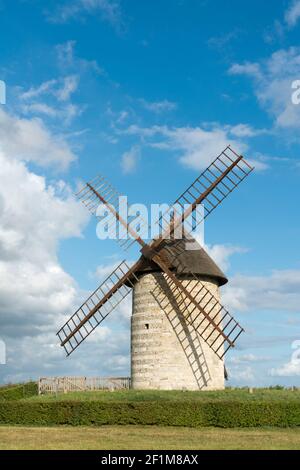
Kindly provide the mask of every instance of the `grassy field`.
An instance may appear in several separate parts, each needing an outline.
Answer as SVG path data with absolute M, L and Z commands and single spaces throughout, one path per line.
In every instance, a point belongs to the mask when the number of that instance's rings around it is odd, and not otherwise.
M 116 391 L 78 392 L 63 394 L 38 396 L 36 389 L 28 387 L 27 398 L 23 398 L 23 386 L 10 389 L 9 395 L 2 396 L 2 423 L 8 423 L 0 426 L 0 449 L 87 449 L 112 450 L 139 449 L 170 450 L 235 449 L 239 450 L 300 449 L 300 421 L 299 414 L 300 390 L 274 389 L 254 389 L 252 394 L 248 389 L 227 389 L 223 391 L 199 392 L 167 391 L 136 391 L 132 390 Z M 75 427 L 66 424 L 75 424 Z
M 295 391 L 289 390 L 265 389 L 254 389 L 252 394 L 246 389 L 226 389 L 223 391 L 210 391 L 206 392 L 200 391 L 138 391 L 134 390 L 114 391 L 78 392 L 57 395 L 53 394 L 39 396 L 35 396 L 25 399 L 32 401 L 68 401 L 72 400 L 79 401 L 91 401 L 96 400 L 105 401 L 119 401 L 123 402 L 142 401 L 185 401 L 189 400 L 204 401 L 222 401 L 226 400 L 249 401 L 296 401 L 300 402 L 300 390 Z
M 65 450 L 69 449 L 90 450 L 122 450 L 127 449 L 140 450 L 144 449 L 169 450 L 181 449 L 186 450 L 203 450 L 207 449 L 224 450 L 232 449 L 237 450 L 260 450 L 283 449 L 300 450 L 300 429 L 224 429 L 208 428 L 196 429 L 176 427 L 136 426 L 69 427 L 64 426 L 56 427 L 11 427 L 1 426 L 0 431 L 0 450 L 47 450 Z

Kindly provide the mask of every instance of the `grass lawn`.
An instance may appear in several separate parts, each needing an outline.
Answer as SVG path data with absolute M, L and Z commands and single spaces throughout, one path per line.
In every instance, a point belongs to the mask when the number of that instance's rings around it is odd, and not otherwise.
M 230 429 L 208 428 L 194 429 L 183 427 L 129 426 L 75 427 L 62 426 L 58 427 L 24 427 L 0 426 L 0 450 L 36 450 L 40 449 L 61 450 L 73 449 L 86 450 L 90 449 L 101 450 L 125 450 L 129 449 L 170 450 L 180 449 L 187 450 L 221 449 L 252 450 L 286 449 L 295 450 L 300 450 L 300 428 L 280 429 L 276 428 L 264 429 Z
M 268 389 L 255 389 L 251 395 L 247 389 L 226 389 L 222 391 L 193 391 L 143 391 L 131 390 L 117 391 L 73 392 L 65 394 L 50 394 L 39 396 L 32 396 L 25 401 L 53 401 L 57 400 L 61 401 L 65 400 L 86 401 L 100 400 L 101 401 L 120 401 L 124 402 L 133 401 L 164 401 L 168 400 L 177 401 L 197 400 L 202 401 L 222 401 L 226 400 L 230 401 L 234 400 L 241 401 L 265 401 L 300 401 L 300 391 Z

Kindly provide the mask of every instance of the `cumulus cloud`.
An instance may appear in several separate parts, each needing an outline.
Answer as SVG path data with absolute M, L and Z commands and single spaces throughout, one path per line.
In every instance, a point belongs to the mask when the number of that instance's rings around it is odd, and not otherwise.
M 55 333 L 58 327 L 64 320 L 66 314 L 72 311 L 79 298 L 77 286 L 73 278 L 65 272 L 57 257 L 57 251 L 60 240 L 81 235 L 82 230 L 88 219 L 86 212 L 72 196 L 70 188 L 61 180 L 48 186 L 45 179 L 28 170 L 26 164 L 5 151 L 0 150 L 0 174 L 1 178 L 0 197 L 0 273 L 2 281 L 0 288 L 0 310 L 1 338 L 6 342 L 8 350 L 8 366 L 1 371 L 4 374 L 15 374 L 18 369 L 25 375 L 34 364 L 42 369 L 43 364 L 38 361 L 42 354 L 46 362 L 50 361 L 51 354 L 46 360 L 47 354 L 56 342 Z M 56 349 L 52 355 L 58 354 Z
M 269 372 L 271 376 L 276 377 L 289 377 L 300 376 L 300 362 L 295 362 L 291 361 L 278 368 L 271 368 Z
M 287 23 L 288 27 L 292 28 L 296 26 L 300 17 L 300 1 L 298 0 L 294 0 L 290 3 L 289 7 L 285 13 L 285 22 Z
M 258 63 L 233 64 L 228 72 L 233 75 L 243 75 L 248 76 L 253 80 L 255 88 L 255 93 L 260 104 L 274 119 L 275 125 L 279 128 L 289 128 L 294 129 L 300 127 L 300 106 L 296 106 L 292 100 L 292 95 L 293 91 L 292 86 L 293 82 L 300 78 L 300 48 L 296 47 L 292 47 L 288 49 L 282 49 L 275 52 L 268 58 Z
M 142 144 L 161 150 L 176 152 L 179 156 L 179 161 L 183 166 L 197 170 L 203 170 L 211 163 L 216 156 L 230 144 L 239 153 L 245 153 L 248 149 L 248 144 L 244 141 L 246 137 L 253 137 L 262 131 L 252 129 L 250 126 L 242 124 L 233 126 L 221 126 L 217 124 L 207 124 L 200 127 L 184 127 L 172 128 L 164 126 L 141 127 L 133 124 L 126 129 L 116 131 L 122 134 L 140 137 Z M 267 168 L 266 164 L 262 162 L 258 162 L 257 169 L 261 170 Z M 256 165 L 256 159 L 251 159 L 253 164 Z M 240 138 L 243 137 L 243 142 Z
M 237 254 L 246 253 L 248 250 L 245 248 L 239 246 L 229 245 L 216 244 L 214 245 L 204 245 L 204 247 L 208 253 L 211 257 L 221 269 L 225 271 L 229 269 L 230 265 L 230 259 L 232 255 Z
M 272 368 L 269 372 L 271 376 L 283 377 L 287 377 L 300 376 L 300 340 L 295 340 L 292 344 L 293 353 L 292 353 L 290 361 L 281 366 L 277 368 Z
M 132 146 L 130 150 L 124 153 L 123 154 L 121 160 L 121 165 L 122 171 L 126 174 L 133 173 L 135 170 L 137 166 L 138 161 L 140 157 L 140 147 L 138 146 Z
M 76 159 L 76 157 L 69 145 L 62 136 L 52 134 L 39 118 L 25 119 L 11 115 L 0 109 L 0 139 L 2 151 L 8 156 L 14 159 L 33 162 L 41 166 L 46 167 L 51 166 L 63 170 L 67 169 L 71 163 Z
M 199 127 L 197 128 L 180 128 L 164 132 L 167 138 L 167 146 L 172 150 L 178 150 L 182 152 L 179 161 L 185 166 L 196 170 L 200 170 L 208 166 L 215 157 L 216 157 L 230 142 L 239 154 L 246 150 L 245 144 L 235 139 L 230 139 L 228 133 L 222 129 L 217 127 L 207 130 Z
M 33 339 L 31 336 L 26 336 L 22 340 L 10 338 L 6 341 L 7 349 L 7 365 L 1 367 L 0 372 L 2 379 L 5 383 L 10 382 L 14 383 L 27 380 L 30 378 L 35 379 L 46 376 L 120 376 L 129 376 L 130 364 L 130 357 L 129 353 L 130 343 L 130 334 L 129 330 L 123 331 L 112 330 L 105 326 L 97 328 L 85 341 L 85 343 L 68 358 L 65 358 L 62 350 L 57 343 L 55 335 L 51 333 L 40 335 Z
M 129 319 L 131 308 L 131 298 L 125 300 L 104 325 L 100 327 L 86 340 L 85 344 L 68 359 L 64 357 L 63 349 L 59 347 L 56 332 L 89 294 L 80 290 L 74 279 L 64 270 L 58 258 L 57 252 L 61 240 L 73 237 L 80 237 L 89 217 L 85 208 L 74 199 L 70 188 L 62 179 L 48 184 L 45 178 L 36 174 L 28 169 L 25 162 L 13 154 L 2 149 L 0 153 L 0 274 L 2 281 L 0 287 L 0 339 L 7 347 L 7 363 L 0 368 L 0 379 L 4 382 L 15 382 L 46 375 L 128 375 L 130 338 Z M 97 271 L 100 276 L 100 267 Z
M 225 286 L 223 296 L 224 303 L 233 309 L 240 311 L 244 311 L 267 310 L 299 312 L 300 298 L 300 270 L 274 270 L 271 274 L 264 276 L 248 276 L 239 274 L 231 278 L 230 282 L 230 286 Z

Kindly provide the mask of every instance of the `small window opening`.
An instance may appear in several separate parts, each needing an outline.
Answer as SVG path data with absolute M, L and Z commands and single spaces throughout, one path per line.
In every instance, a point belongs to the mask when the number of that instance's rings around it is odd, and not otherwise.
M 149 330 L 149 323 L 145 323 L 145 329 Z

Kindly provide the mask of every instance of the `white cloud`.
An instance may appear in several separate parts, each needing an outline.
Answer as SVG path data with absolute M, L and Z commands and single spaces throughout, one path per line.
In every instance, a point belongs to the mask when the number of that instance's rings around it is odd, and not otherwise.
M 231 66 L 229 70 L 229 74 L 234 75 L 247 75 L 251 76 L 255 78 L 259 78 L 261 77 L 261 73 L 260 64 L 256 63 L 246 62 L 244 64 L 240 64 L 236 63 Z
M 73 75 L 77 76 L 89 70 L 99 75 L 107 76 L 106 72 L 99 66 L 96 60 L 89 60 L 76 56 L 75 51 L 76 41 L 70 40 L 64 43 L 56 45 L 55 49 L 56 51 L 58 64 L 63 72 L 64 74 L 68 70 L 73 72 Z
M 218 124 L 206 124 L 201 127 L 186 127 L 172 128 L 165 126 L 140 127 L 136 125 L 131 125 L 127 129 L 116 131 L 120 134 L 125 134 L 139 137 L 143 144 L 158 149 L 168 151 L 172 151 L 179 155 L 179 161 L 182 165 L 195 170 L 202 170 L 207 167 L 220 152 L 226 148 L 230 143 L 237 153 L 245 153 L 248 149 L 248 144 L 240 140 L 240 137 L 253 137 L 264 131 L 262 130 L 256 130 L 247 125 L 243 124 L 232 126 L 227 125 L 222 127 Z M 267 165 L 259 161 L 257 167 L 258 170 L 266 169 Z M 256 166 L 256 160 L 252 157 L 251 162 Z
M 63 124 L 68 126 L 73 120 L 74 118 L 78 116 L 83 112 L 84 108 L 83 108 L 71 103 L 69 103 L 64 106 L 59 108 L 50 106 L 48 104 L 40 102 L 36 103 L 21 105 L 21 110 L 23 114 L 31 116 L 42 115 L 48 118 L 59 119 Z
M 60 44 L 59 43 L 56 47 L 57 57 L 59 62 L 61 66 L 66 67 L 73 65 L 74 59 L 74 50 L 76 45 L 76 41 L 72 40 L 70 40 L 64 43 Z
M 52 79 L 42 83 L 42 84 L 37 87 L 32 87 L 28 90 L 24 92 L 20 95 L 20 99 L 27 100 L 38 97 L 43 94 L 50 92 L 53 88 L 53 87 L 57 85 L 57 81 L 56 79 Z
M 134 172 L 137 166 L 138 161 L 140 157 L 140 147 L 138 146 L 133 146 L 130 150 L 122 154 L 121 165 L 122 171 L 126 174 L 128 174 Z
M 274 270 L 270 275 L 264 276 L 253 276 L 237 275 L 231 278 L 230 285 L 224 288 L 223 296 L 223 300 L 226 305 L 235 310 L 242 311 L 269 310 L 290 311 L 299 312 L 300 298 L 300 271 L 296 270 Z
M 294 351 L 292 352 L 290 361 L 286 363 L 282 366 L 277 368 L 274 368 L 270 369 L 269 373 L 271 376 L 284 377 L 300 376 L 300 340 L 296 340 L 291 344 L 292 348 Z
M 70 102 L 72 94 L 77 90 L 79 82 L 79 75 L 70 75 L 54 80 L 49 80 L 36 87 L 32 87 L 27 91 L 20 94 L 20 98 L 21 102 L 20 109 L 25 115 L 41 115 L 55 119 L 60 119 L 65 125 L 69 125 L 73 119 L 81 114 L 84 108 Z M 42 97 L 45 101 L 41 101 Z
M 264 362 L 269 361 L 272 359 L 270 356 L 258 356 L 251 353 L 249 354 L 245 354 L 228 358 L 227 361 L 228 364 L 233 364 L 235 365 L 249 363 L 260 363 Z
M 130 341 L 130 336 L 129 329 L 126 331 L 113 331 L 109 328 L 105 326 L 100 326 L 86 339 L 85 343 L 68 358 L 65 358 L 62 350 L 59 346 L 54 334 L 51 333 L 39 335 L 34 338 L 27 336 L 21 340 L 12 338 L 7 341 L 7 351 L 8 363 L 0 369 L 1 376 L 4 383 L 10 382 L 14 383 L 27 380 L 30 378 L 35 379 L 42 376 L 128 376 L 130 368 L 130 357 L 129 353 Z
M 76 75 L 70 75 L 72 76 L 68 76 L 63 79 L 63 84 L 62 88 L 58 89 L 56 93 L 56 95 L 59 101 L 65 101 L 69 100 L 71 96 L 76 90 L 78 86 L 79 81 L 79 77 Z
M 291 361 L 278 368 L 274 368 L 270 369 L 269 374 L 274 377 L 287 377 L 300 376 L 300 362 L 295 361 Z
M 53 12 L 47 12 L 47 17 L 49 21 L 56 23 L 65 23 L 73 19 L 78 19 L 82 20 L 86 15 L 94 15 L 99 14 L 103 20 L 108 22 L 117 29 L 119 29 L 122 23 L 122 15 L 119 0 L 75 0 L 73 1 L 68 0 L 64 1 L 61 1 L 54 10 Z
M 14 382 L 45 375 L 109 375 L 113 373 L 127 376 L 129 369 L 129 353 L 130 337 L 129 332 L 130 298 L 126 299 L 106 324 L 98 328 L 87 340 L 78 353 L 66 360 L 55 333 L 89 294 L 81 292 L 75 281 L 63 268 L 58 259 L 57 251 L 61 240 L 73 237 L 79 237 L 89 218 L 88 211 L 73 198 L 71 188 L 62 180 L 47 184 L 45 178 L 29 171 L 24 160 L 34 161 L 38 164 L 44 164 L 43 155 L 47 157 L 48 148 L 54 146 L 55 139 L 44 125 L 43 130 L 48 137 L 43 145 L 31 147 L 24 143 L 23 158 L 20 151 L 12 151 L 1 135 L 2 147 L 0 151 L 0 275 L 2 280 L 0 287 L 0 334 L 7 347 L 7 365 L 1 367 L 0 372 L 1 380 Z M 2 122 L 9 127 L 15 126 L 14 139 L 21 148 L 18 127 L 20 119 L 6 115 L 1 111 Z M 1 124 L 0 129 L 4 132 Z
M 36 118 L 30 119 L 24 119 L 11 115 L 0 109 L 0 144 L 1 148 L 7 156 L 21 160 L 34 162 L 44 167 L 52 166 L 59 169 L 65 170 L 76 157 L 72 150 L 62 136 L 52 134 L 46 127 L 41 120 Z
M 297 23 L 300 17 L 300 1 L 298 0 L 293 0 L 285 13 L 285 20 L 288 26 L 288 27 L 293 28 Z
M 300 48 L 296 47 L 292 47 L 285 50 L 284 49 L 276 51 L 268 58 L 260 63 L 233 64 L 228 72 L 237 75 L 245 75 L 249 76 L 253 79 L 255 88 L 255 93 L 260 104 L 274 119 L 275 125 L 280 128 L 299 128 L 300 124 L 300 107 L 292 103 L 292 83 L 300 77 Z
M 38 103 L 34 103 L 22 106 L 22 111 L 26 114 L 41 114 L 45 115 L 49 117 L 53 117 L 53 118 L 58 116 L 58 111 L 56 108 L 52 107 L 45 103 L 39 102 Z
M 240 367 L 236 365 L 228 367 L 228 371 L 230 380 L 234 380 L 239 382 L 240 383 L 246 383 L 246 384 L 254 382 L 255 378 L 254 372 L 252 367 L 250 366 L 240 368 Z
M 48 351 L 56 341 L 55 334 L 57 327 L 63 322 L 66 313 L 71 312 L 79 297 L 76 284 L 70 275 L 65 272 L 57 258 L 57 251 L 60 240 L 81 235 L 82 230 L 89 219 L 83 207 L 72 197 L 70 188 L 62 181 L 47 186 L 45 179 L 28 170 L 24 162 L 18 160 L 9 154 L 0 149 L 0 175 L 1 179 L 0 196 L 0 275 L 2 280 L 0 288 L 0 311 L 1 337 L 8 345 L 8 365 L 0 372 L 4 374 L 14 372 L 24 364 L 23 374 L 28 374 L 28 368 L 38 364 L 41 350 Z M 46 362 L 51 359 L 44 356 Z
M 246 145 L 234 139 L 230 139 L 226 131 L 217 127 L 207 130 L 199 127 L 197 128 L 179 128 L 166 132 L 169 148 L 173 150 L 180 150 L 182 153 L 179 160 L 184 166 L 197 170 L 200 170 L 208 166 L 215 157 L 230 143 L 237 152 L 241 153 L 246 150 Z
M 55 79 L 47 81 L 41 84 L 37 87 L 32 87 L 27 91 L 21 93 L 20 98 L 25 101 L 31 100 L 39 97 L 43 95 L 52 95 L 56 97 L 60 101 L 65 101 L 69 100 L 72 94 L 77 90 L 79 82 L 79 75 L 69 75 L 59 79 Z
M 98 265 L 95 272 L 94 272 L 92 276 L 98 280 L 99 282 L 103 282 L 117 267 L 121 262 L 121 260 L 118 260 L 112 263 Z
M 149 111 L 159 114 L 164 112 L 171 111 L 175 110 L 177 107 L 177 103 L 166 100 L 159 101 L 155 102 L 150 102 L 143 99 L 138 100 L 144 108 Z
M 216 244 L 211 246 L 206 244 L 204 247 L 208 253 L 215 262 L 221 269 L 225 271 L 229 269 L 230 265 L 230 257 L 235 254 L 240 254 L 249 251 L 245 248 L 231 245 L 226 245 Z
M 230 133 L 232 135 L 239 138 L 248 137 L 253 137 L 265 132 L 264 130 L 258 130 L 253 128 L 247 124 L 239 124 L 237 125 L 228 127 L 228 130 Z

